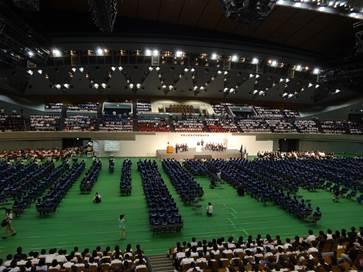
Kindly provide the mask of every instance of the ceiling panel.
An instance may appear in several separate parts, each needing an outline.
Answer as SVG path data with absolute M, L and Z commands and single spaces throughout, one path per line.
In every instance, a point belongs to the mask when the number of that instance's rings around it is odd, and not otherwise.
M 120 16 L 131 17 L 136 17 L 137 15 L 138 10 L 139 0 L 124 0 L 120 6 L 119 4 L 119 14 Z
M 173 23 L 177 23 L 180 15 L 183 9 L 184 4 L 185 0 L 161 0 L 159 21 Z
M 199 1 L 191 0 L 185 0 L 185 3 L 181 10 L 178 23 L 188 25 L 195 25 L 198 23 L 199 19 L 207 4 L 208 4 L 208 0 L 197 0 Z
M 218 0 L 210 0 L 202 13 L 200 19 L 198 23 L 198 27 L 203 28 L 214 30 L 217 26 L 219 22 L 222 18 L 224 14 Z
M 160 11 L 161 1 L 162 0 L 152 0 L 154 1 L 146 0 L 139 0 L 138 15 L 140 17 L 147 20 L 158 20 Z M 137 2 L 136 0 L 133 1 Z

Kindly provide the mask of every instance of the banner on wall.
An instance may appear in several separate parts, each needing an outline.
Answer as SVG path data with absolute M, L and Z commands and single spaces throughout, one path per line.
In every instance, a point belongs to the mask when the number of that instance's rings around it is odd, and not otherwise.
M 116 152 L 120 151 L 120 141 L 111 141 L 108 140 L 104 141 L 104 151 L 107 152 Z

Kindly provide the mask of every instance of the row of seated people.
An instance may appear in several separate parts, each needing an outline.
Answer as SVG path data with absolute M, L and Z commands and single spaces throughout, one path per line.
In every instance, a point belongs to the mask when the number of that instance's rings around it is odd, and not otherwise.
M 140 101 L 136 103 L 136 112 L 140 113 L 141 112 L 151 112 L 152 108 L 151 110 L 151 104 L 148 102 L 140 102 Z
M 195 201 L 200 199 L 204 193 L 202 187 L 198 184 L 190 173 L 177 161 L 168 159 L 169 160 L 163 160 L 162 163 L 163 168 L 170 180 L 175 189 L 180 196 L 182 200 L 185 204 L 190 204 Z
M 280 119 L 284 118 L 284 114 L 283 113 L 280 109 L 276 109 L 266 108 L 255 106 L 254 108 L 256 112 L 257 116 L 268 119 Z
M 228 119 L 210 118 L 206 118 L 205 120 L 207 127 L 210 132 L 237 132 L 239 131 L 237 126 L 233 120 L 232 119 Z
M 61 112 L 63 108 L 63 103 L 47 103 L 44 108 L 46 111 L 59 112 Z
M 165 108 L 165 110 L 166 112 L 171 113 L 194 113 L 194 109 L 192 105 L 186 105 L 176 104 L 172 104 Z
M 306 133 L 311 134 L 319 133 L 319 128 L 317 123 L 313 120 L 295 120 L 294 123 L 295 127 L 297 128 L 298 132 L 302 133 Z
M 77 179 L 78 179 L 85 168 L 85 162 L 83 161 L 79 162 L 75 161 L 72 166 L 65 171 L 52 185 L 49 189 L 46 194 L 39 199 L 36 204 L 36 208 L 40 215 L 47 215 L 56 211 L 56 209 L 68 191 Z
M 99 107 L 98 103 L 81 103 L 83 104 L 71 105 L 67 105 L 67 112 L 92 112 L 94 113 L 98 111 L 98 107 Z
M 138 170 L 140 173 L 142 180 L 142 184 L 148 207 L 149 215 L 149 220 L 152 230 L 156 232 L 173 232 L 180 231 L 183 225 L 182 220 L 175 202 L 164 182 L 159 172 L 157 164 L 155 160 L 140 160 L 137 164 Z
M 187 152 L 188 150 L 188 145 L 186 144 L 176 144 L 175 147 L 175 151 L 176 153 L 181 152 Z
M 90 193 L 95 183 L 97 182 L 98 178 L 99 175 L 102 168 L 102 164 L 100 160 L 99 159 L 95 159 L 92 163 L 91 167 L 90 168 L 85 174 L 85 175 L 80 184 L 80 189 L 81 193 Z
M 226 151 L 226 149 L 227 149 L 225 145 L 218 143 L 206 143 L 204 146 L 204 150 L 210 151 L 221 152 Z
M 127 117 L 110 115 L 104 115 L 102 119 L 99 126 L 99 130 L 104 131 L 133 131 L 133 120 L 131 117 Z
M 28 254 L 24 253 L 22 248 L 18 247 L 15 254 L 9 254 L 4 261 L 0 258 L 0 271 L 3 272 L 87 272 L 146 272 L 151 271 L 148 258 L 138 244 L 134 250 L 129 243 L 123 251 L 117 244 L 112 250 L 109 246 L 102 249 L 99 245 L 93 250 L 86 248 L 82 251 L 76 246 L 69 253 L 64 249 L 58 249 L 54 248 L 49 250 L 41 249 L 40 252 L 31 250 Z
M 131 168 L 132 164 L 131 160 L 127 159 L 123 161 L 121 172 L 120 185 L 120 194 L 123 195 L 131 195 L 132 186 L 131 183 Z
M 205 131 L 205 127 L 204 123 L 201 119 L 193 118 L 189 118 L 191 119 L 173 120 L 173 126 L 175 131 L 178 132 L 201 132 Z
M 230 272 L 245 271 L 324 271 L 363 271 L 363 228 L 357 229 L 353 226 L 350 231 L 344 229 L 333 232 L 330 228 L 327 232 L 320 231 L 316 236 L 313 231 L 309 230 L 307 235 L 303 236 L 296 236 L 292 239 L 288 238 L 284 240 L 278 235 L 273 238 L 269 233 L 264 237 L 259 234 L 254 238 L 250 235 L 246 238 L 241 236 L 236 239 L 230 237 L 227 239 L 221 238 L 210 240 L 198 240 L 194 238 L 189 242 L 177 242 L 176 246 L 169 249 L 169 255 L 177 271 L 181 272 L 210 271 Z
M 30 128 L 31 130 L 40 131 L 54 131 L 59 130 L 60 120 L 60 115 L 39 114 L 38 114 L 36 115 L 30 115 Z
M 0 131 L 24 131 L 27 126 L 27 120 L 21 115 L 15 112 L 14 112 L 10 114 L 9 115 L 5 113 L 0 113 Z
M 221 177 L 233 186 L 238 192 L 242 190 L 246 192 L 255 199 L 264 203 L 270 202 L 274 203 L 298 219 L 315 223 L 323 217 L 319 207 L 314 210 L 311 204 L 303 199 L 298 199 L 296 195 L 294 195 L 298 189 L 298 184 L 292 183 L 286 178 L 276 173 L 266 172 L 263 166 L 252 160 L 252 162 L 240 159 L 233 159 L 228 161 L 220 160 L 211 160 L 206 163 L 210 164 L 214 164 L 214 168 L 221 172 Z
M 72 156 L 78 155 L 79 154 L 81 150 L 77 147 L 73 148 L 57 149 L 23 149 L 6 151 L 1 151 L 0 154 L 0 158 L 4 158 L 12 160 L 21 159 L 59 159 L 66 158 Z
M 261 151 L 257 152 L 257 158 L 262 159 L 284 159 L 288 158 L 295 159 L 305 159 L 310 158 L 317 159 L 332 158 L 335 156 L 334 153 L 327 152 L 313 151 L 295 151 L 289 152 L 271 151 L 273 152 L 265 151 Z
M 297 130 L 292 123 L 282 119 L 280 120 L 273 119 L 271 120 L 266 120 L 266 122 L 271 129 L 273 133 L 296 133 L 297 131 Z
M 268 125 L 265 120 L 259 119 L 241 119 L 237 121 L 237 124 L 242 132 L 249 133 L 270 133 L 271 131 L 270 127 Z
M 93 131 L 97 129 L 97 120 L 87 115 L 70 115 L 72 116 L 67 116 L 64 120 L 64 130 L 69 131 L 85 131 L 83 130 L 89 131 Z
M 207 175 L 208 171 L 208 170 L 204 163 L 200 160 L 187 160 L 183 162 L 183 166 L 194 176 L 202 176 Z
M 167 120 L 161 119 L 139 119 L 137 124 L 139 132 L 140 131 L 147 131 L 145 132 L 152 131 L 166 132 L 170 131 L 170 126 Z

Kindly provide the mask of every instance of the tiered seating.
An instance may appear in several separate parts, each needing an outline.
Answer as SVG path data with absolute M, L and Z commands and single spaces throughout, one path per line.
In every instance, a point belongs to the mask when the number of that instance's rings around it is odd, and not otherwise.
M 100 246 L 91 251 L 88 247 L 81 252 L 76 246 L 69 254 L 66 249 L 51 249 L 47 252 L 43 248 L 40 252 L 32 251 L 27 254 L 23 252 L 21 247 L 19 247 L 14 255 L 8 255 L 7 260 L 1 267 L 2 271 L 48 271 L 52 272 L 73 271 L 81 271 L 104 272 L 108 271 L 117 272 L 125 271 L 142 272 L 147 272 L 151 271 L 148 257 L 144 255 L 144 253 L 139 244 L 133 249 L 129 243 L 123 251 L 118 245 L 112 249 L 108 246 L 102 249 Z
M 137 162 L 138 169 L 141 175 L 144 191 L 149 211 L 149 220 L 152 230 L 156 232 L 173 232 L 181 230 L 183 223 L 176 204 L 159 173 L 156 161 L 146 160 Z
M 363 234 L 363 229 L 357 230 L 353 226 L 350 231 L 344 229 L 333 232 L 332 230 L 322 231 L 315 235 L 311 229 L 306 236 L 297 236 L 293 239 L 287 238 L 283 241 L 279 234 L 273 239 L 269 233 L 263 238 L 259 233 L 254 239 L 251 235 L 247 237 L 240 236 L 236 239 L 230 237 L 227 239 L 221 238 L 210 240 L 198 240 L 194 238 L 189 242 L 177 242 L 175 247 L 169 249 L 169 256 L 173 261 L 176 271 L 182 272 L 191 271 L 218 271 L 222 272 L 229 271 L 363 271 L 363 257 L 361 248 L 363 244 L 362 238 Z
M 270 120 L 266 120 L 266 122 L 271 129 L 273 133 L 296 133 L 297 131 L 293 124 L 285 120 L 279 120 L 274 119 Z
M 205 120 L 207 127 L 210 132 L 238 132 L 238 128 L 234 121 L 230 119 L 210 118 L 206 118 Z
M 136 110 L 138 113 L 143 112 L 151 112 L 151 104 L 147 102 L 137 102 L 136 105 Z
M 225 104 L 213 104 L 212 107 L 214 111 L 217 115 L 220 115 L 225 116 L 227 114 L 227 110 Z
M 30 126 L 31 130 L 42 131 L 54 131 L 59 130 L 59 126 L 60 116 L 54 115 L 37 114 L 35 115 L 30 115 Z
M 3 114 L 0 119 L 0 125 L 2 129 L 2 131 L 22 131 L 26 129 L 27 122 L 26 121 L 24 117 L 18 114 L 14 113 L 13 113 L 10 115 Z
M 201 176 L 207 175 L 208 171 L 204 164 L 201 160 L 187 160 L 183 162 L 183 165 L 192 175 Z
M 192 105 L 173 104 L 172 104 L 164 110 L 169 113 L 180 113 L 187 114 L 194 113 L 194 109 Z
M 104 115 L 99 126 L 99 130 L 104 131 L 133 131 L 133 119 L 129 117 L 122 117 L 111 115 Z
M 97 113 L 98 109 L 98 105 L 95 103 L 81 103 L 83 104 L 72 105 L 68 105 L 67 108 L 67 112 L 82 112 L 93 113 Z
M 131 168 L 132 164 L 131 160 L 126 159 L 126 160 L 123 161 L 122 169 L 121 170 L 120 187 L 120 191 L 121 195 L 131 195 L 132 186 L 131 183 Z
M 239 126 L 241 131 L 247 133 L 270 133 L 271 131 L 270 127 L 269 126 L 266 122 L 265 120 L 259 119 L 242 119 L 238 121 L 237 122 L 238 126 Z
M 95 183 L 97 182 L 99 174 L 102 168 L 102 164 L 100 160 L 96 159 L 97 160 L 94 160 L 90 168 L 86 173 L 80 184 L 80 189 L 81 193 L 90 193 Z
M 298 131 L 298 132 L 303 133 L 313 134 L 314 133 L 319 133 L 319 129 L 317 123 L 313 120 L 295 120 L 294 123 Z
M 32 203 L 35 200 L 50 186 L 54 183 L 67 168 L 66 163 L 62 163 L 62 164 L 55 168 L 53 162 L 47 162 L 30 173 L 24 178 L 20 180 L 14 188 L 16 195 L 13 205 L 13 209 L 14 213 L 18 216 L 23 212 L 25 208 L 29 207 Z
M 56 160 L 69 157 L 73 155 L 77 155 L 80 153 L 80 149 L 77 147 L 73 148 L 59 149 L 25 149 L 9 151 L 1 151 L 0 154 L 0 158 L 15 159 L 42 159 L 46 158 L 51 159 L 56 159 Z
M 349 134 L 358 135 L 359 135 L 363 134 L 363 124 L 361 124 L 353 122 L 348 121 L 347 124 Z
M 83 171 L 85 167 L 84 160 L 80 163 L 76 162 L 70 168 L 63 172 L 61 177 L 57 180 L 45 195 L 40 199 L 38 201 L 36 205 L 37 211 L 42 215 L 46 215 L 55 212 L 57 207 L 75 181 L 76 181 Z
M 258 116 L 262 118 L 271 119 L 283 119 L 284 115 L 282 111 L 279 109 L 274 109 L 261 107 L 255 106 L 254 108 Z
M 166 132 L 170 131 L 170 127 L 168 121 L 164 119 L 157 118 L 154 118 L 150 119 L 139 119 L 138 122 L 138 130 L 141 131 L 146 131 L 144 132 L 153 131 Z
M 45 110 L 48 112 L 61 112 L 63 108 L 63 103 L 47 103 L 49 104 L 45 104 Z
M 320 121 L 320 126 L 323 133 L 332 134 L 346 134 L 347 132 L 347 127 L 345 122 L 343 121 Z
M 287 109 L 283 109 L 282 111 L 286 118 L 291 119 L 295 119 L 300 117 L 300 116 L 299 112 Z
M 183 202 L 187 204 L 190 204 L 195 201 L 202 197 L 204 192 L 201 186 L 197 183 L 189 172 L 180 165 L 180 163 L 174 160 L 163 160 L 162 165 L 164 170 L 168 176 L 175 189 L 180 196 Z
M 203 122 L 200 118 L 194 118 L 188 117 L 190 118 L 187 118 L 179 120 L 174 120 L 173 123 L 174 130 L 177 132 L 201 132 L 205 131 L 205 126 Z
M 94 119 L 89 116 L 83 115 L 72 115 L 74 116 L 69 116 L 65 118 L 64 123 L 64 130 L 77 131 L 81 131 L 85 130 L 87 131 L 92 130 L 90 131 L 96 130 L 96 120 Z

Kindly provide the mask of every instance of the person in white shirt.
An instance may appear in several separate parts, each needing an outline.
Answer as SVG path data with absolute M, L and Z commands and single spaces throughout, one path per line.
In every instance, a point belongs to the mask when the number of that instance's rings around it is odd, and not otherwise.
M 308 234 L 310 234 L 306 237 L 305 241 L 310 244 L 314 241 L 316 240 L 316 236 L 314 235 L 312 230 L 309 230 Z
M 181 260 L 180 265 L 181 266 L 189 264 L 193 262 L 194 262 L 194 258 L 191 257 L 190 252 L 187 252 L 186 255 L 186 257 Z
M 207 216 L 212 216 L 213 214 L 214 208 L 212 204 L 210 203 L 212 202 L 209 202 L 207 208 Z

